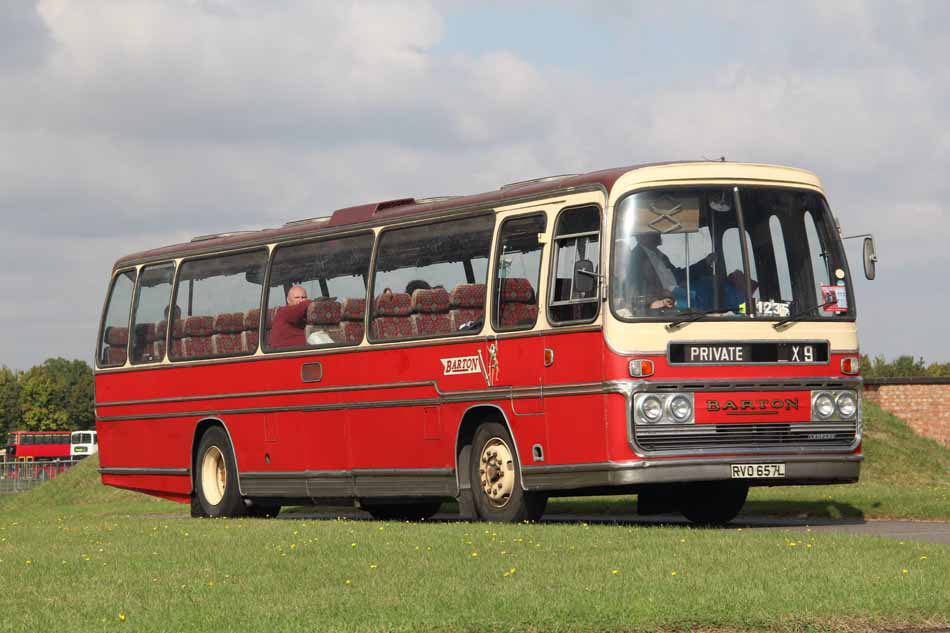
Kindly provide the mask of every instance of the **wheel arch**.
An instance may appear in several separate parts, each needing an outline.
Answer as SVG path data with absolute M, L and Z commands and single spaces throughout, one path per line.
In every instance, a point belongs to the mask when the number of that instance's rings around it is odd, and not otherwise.
M 233 438 L 227 425 L 220 417 L 205 417 L 197 423 L 192 437 L 191 454 L 191 491 L 193 495 L 196 489 L 195 481 L 197 466 L 197 454 L 198 448 L 201 438 L 207 430 L 213 427 L 219 427 L 223 429 L 226 434 L 231 445 L 232 453 L 234 460 L 235 471 L 238 475 L 237 479 L 238 493 L 243 497 L 244 495 L 241 487 L 239 463 Z
M 471 446 L 476 431 L 479 425 L 486 421 L 494 421 L 502 423 L 506 428 L 512 441 L 515 457 L 518 462 L 520 474 L 523 465 L 518 448 L 517 439 L 507 416 L 502 408 L 494 404 L 478 404 L 470 406 L 463 414 L 458 429 L 455 445 L 455 460 L 456 482 L 458 490 L 470 489 L 471 483 L 469 479 L 469 461 L 471 457 Z M 522 490 L 526 490 L 521 476 L 518 483 Z

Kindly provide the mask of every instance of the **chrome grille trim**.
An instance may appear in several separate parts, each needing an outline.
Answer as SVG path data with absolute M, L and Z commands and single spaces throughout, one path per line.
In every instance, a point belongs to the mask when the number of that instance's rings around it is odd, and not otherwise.
M 719 450 L 756 449 L 772 452 L 790 449 L 795 452 L 816 448 L 835 448 L 846 451 L 855 443 L 858 431 L 857 422 L 852 421 L 845 423 L 776 423 L 708 424 L 660 428 L 639 426 L 635 428 L 636 444 L 651 454 L 715 449 Z

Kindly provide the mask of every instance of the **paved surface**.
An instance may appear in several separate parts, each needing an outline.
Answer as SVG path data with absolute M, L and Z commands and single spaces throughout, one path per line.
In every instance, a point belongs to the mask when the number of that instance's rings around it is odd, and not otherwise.
M 846 519 L 806 519 L 759 517 L 740 517 L 724 527 L 711 529 L 735 530 L 740 528 L 758 530 L 788 531 L 822 533 L 847 533 L 950 545 L 950 522 Z M 627 515 L 572 515 L 551 513 L 544 516 L 541 523 L 559 524 L 568 523 L 587 523 L 592 525 L 685 526 L 692 525 L 680 515 L 664 515 L 644 517 L 635 514 Z M 341 514 L 311 513 L 296 513 L 280 517 L 286 519 L 335 519 Z M 370 520 L 369 516 L 361 511 L 340 513 L 353 520 Z M 436 521 L 460 521 L 457 514 L 439 513 L 432 519 Z

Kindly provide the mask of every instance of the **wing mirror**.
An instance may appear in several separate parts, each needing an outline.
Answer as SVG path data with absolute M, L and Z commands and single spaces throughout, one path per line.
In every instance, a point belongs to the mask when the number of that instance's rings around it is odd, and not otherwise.
M 865 275 L 867 279 L 872 280 L 876 277 L 876 264 L 878 259 L 873 238 L 874 237 L 868 236 L 864 238 L 863 247 L 863 262 Z
M 875 279 L 876 275 L 876 265 L 878 258 L 873 237 L 871 234 L 860 234 L 858 235 L 846 236 L 841 239 L 846 240 L 860 238 L 864 238 L 863 245 L 863 263 L 865 276 L 869 280 Z

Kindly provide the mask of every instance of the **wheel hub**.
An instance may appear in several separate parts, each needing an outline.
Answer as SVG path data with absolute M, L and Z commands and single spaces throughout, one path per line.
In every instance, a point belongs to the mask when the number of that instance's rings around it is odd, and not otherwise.
M 227 484 L 227 471 L 226 464 L 222 451 L 216 446 L 209 446 L 202 457 L 201 471 L 202 492 L 207 502 L 212 505 L 217 505 L 223 500 Z
M 487 442 L 481 452 L 479 464 L 480 481 L 482 490 L 490 502 L 497 507 L 504 507 L 509 501 L 515 485 L 515 475 L 513 454 L 505 441 L 496 437 Z

